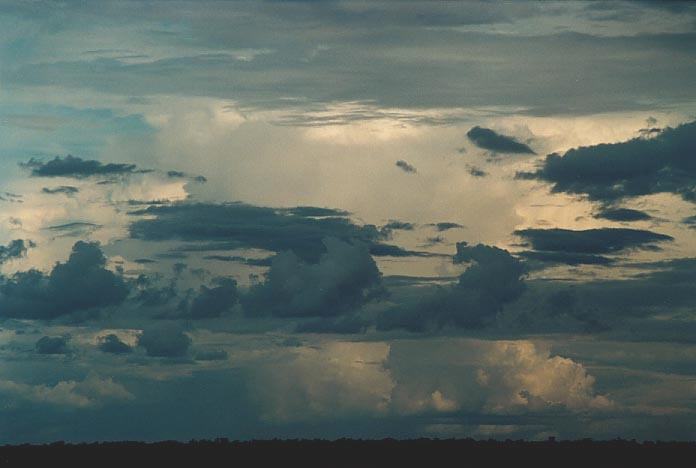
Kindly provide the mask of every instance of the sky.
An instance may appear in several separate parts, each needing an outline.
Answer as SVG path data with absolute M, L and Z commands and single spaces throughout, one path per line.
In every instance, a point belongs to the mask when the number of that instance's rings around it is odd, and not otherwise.
M 0 443 L 213 438 L 468 437 L 488 439 L 615 438 L 694 440 L 696 428 L 696 3 L 623 1 L 612 2 L 228 1 L 4 1 L 0 1 Z

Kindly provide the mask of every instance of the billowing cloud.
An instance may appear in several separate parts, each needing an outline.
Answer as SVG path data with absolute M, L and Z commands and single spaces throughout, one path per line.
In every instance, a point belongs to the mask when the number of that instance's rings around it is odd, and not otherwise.
M 457 243 L 457 252 L 453 258 L 455 263 L 471 263 L 466 271 L 460 275 L 457 285 L 440 287 L 432 292 L 421 294 L 420 298 L 411 303 L 399 305 L 381 315 L 377 323 L 378 328 L 385 330 L 400 328 L 412 331 L 421 331 L 448 326 L 477 329 L 492 324 L 504 305 L 518 298 L 524 290 L 523 278 L 526 271 L 525 265 L 505 250 L 481 244 L 470 246 L 465 243 Z
M 467 136 L 477 147 L 496 153 L 529 154 L 536 154 L 528 145 L 519 142 L 513 138 L 505 135 L 500 134 L 490 129 L 477 126 L 471 129 L 467 132 Z
M 126 298 L 129 288 L 121 276 L 105 268 L 106 259 L 98 244 L 79 241 L 74 244 L 69 259 L 63 263 L 57 263 L 48 275 L 36 270 L 19 272 L 8 278 L 2 278 L 0 285 L 0 314 L 5 317 L 49 319 L 68 314 L 119 304 Z
M 111 354 L 127 354 L 132 352 L 131 346 L 124 342 L 115 334 L 107 334 L 98 338 L 98 349 L 103 352 Z
M 291 252 L 281 253 L 274 258 L 264 282 L 251 287 L 249 291 L 242 299 L 242 304 L 249 315 L 272 315 L 282 317 L 325 316 L 335 316 L 355 308 L 381 292 L 381 275 L 366 246 L 359 244 L 350 244 L 334 238 L 328 238 L 323 241 L 326 249 L 316 264 L 308 264 Z
M 61 336 L 54 337 L 48 336 L 44 336 L 38 340 L 35 345 L 36 352 L 39 354 L 66 354 L 69 352 L 68 345 L 69 337 Z
M 546 157 L 537 171 L 517 174 L 519 178 L 543 180 L 552 184 L 552 191 L 586 195 L 589 199 L 610 203 L 624 198 L 668 192 L 680 195 L 685 200 L 696 202 L 696 165 L 692 156 L 696 148 L 696 122 L 691 122 L 672 128 L 668 128 L 653 138 L 636 138 L 620 143 L 602 144 L 571 149 L 562 156 L 558 154 L 551 154 Z
M 90 374 L 82 381 L 69 380 L 61 381 L 54 385 L 33 385 L 0 379 L 0 401 L 9 399 L 13 402 L 23 401 L 32 404 L 45 404 L 68 408 L 95 408 L 107 403 L 134 399 L 133 395 L 123 386 L 110 378 L 102 378 L 95 374 Z
M 147 355 L 154 357 L 176 358 L 185 357 L 192 343 L 191 339 L 181 328 L 174 324 L 164 324 L 154 327 L 145 329 L 139 337 L 137 342 L 138 346 L 144 348 Z

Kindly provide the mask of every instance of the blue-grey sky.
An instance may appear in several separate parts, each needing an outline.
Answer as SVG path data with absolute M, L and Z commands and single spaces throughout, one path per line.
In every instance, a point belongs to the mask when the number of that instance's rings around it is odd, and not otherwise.
M 693 439 L 696 386 L 696 93 L 696 4 L 679 2 L 161 1 L 46 2 L 0 1 L 0 443 L 70 440 L 313 437 L 637 438 Z

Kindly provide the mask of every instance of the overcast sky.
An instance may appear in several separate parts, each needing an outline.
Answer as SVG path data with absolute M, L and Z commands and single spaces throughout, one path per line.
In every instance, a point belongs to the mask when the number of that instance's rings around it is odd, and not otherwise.
M 0 1 L 0 443 L 70 440 L 313 437 L 637 438 L 692 439 L 696 436 L 696 69 L 696 5 L 686 2 L 440 2 L 396 1 L 198 2 L 66 1 Z

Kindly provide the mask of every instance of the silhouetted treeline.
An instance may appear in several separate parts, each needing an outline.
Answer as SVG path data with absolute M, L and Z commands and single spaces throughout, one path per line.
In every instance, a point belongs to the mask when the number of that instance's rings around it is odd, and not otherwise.
M 64 466 L 110 466 L 126 464 L 133 466 L 176 466 L 285 467 L 339 467 L 374 468 L 416 466 L 429 468 L 453 467 L 522 466 L 566 466 L 580 463 L 591 464 L 588 468 L 611 466 L 623 467 L 636 466 L 692 466 L 696 461 L 696 442 L 641 442 L 621 440 L 603 441 L 582 440 L 576 441 L 506 441 L 462 439 L 368 440 L 341 439 L 336 441 L 316 440 L 267 440 L 242 442 L 218 439 L 214 440 L 194 440 L 187 443 L 172 441 L 150 443 L 125 441 L 121 442 L 70 444 L 59 442 L 43 445 L 8 445 L 0 447 L 0 466 L 36 466 L 47 462 Z

